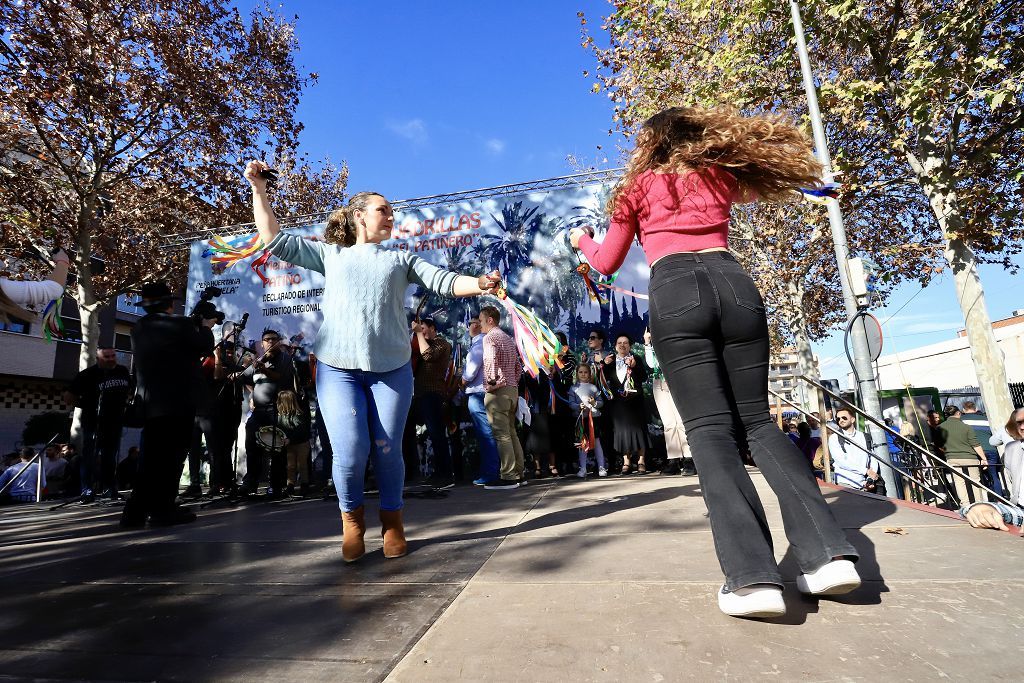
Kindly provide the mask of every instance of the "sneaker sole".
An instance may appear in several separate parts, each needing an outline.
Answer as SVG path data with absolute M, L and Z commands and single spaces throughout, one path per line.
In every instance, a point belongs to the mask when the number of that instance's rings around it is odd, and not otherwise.
M 811 590 L 803 576 L 798 576 L 796 583 L 798 590 L 805 595 L 820 596 L 830 596 L 846 594 L 853 591 L 861 585 L 861 580 L 852 580 L 842 581 L 825 586 L 817 590 Z
M 520 484 L 504 486 L 484 486 L 484 490 L 510 490 L 514 489 L 519 488 Z
M 724 614 L 734 617 L 761 618 L 771 618 L 784 616 L 786 613 L 786 609 L 782 608 L 781 610 L 775 609 L 767 609 L 755 610 L 744 612 L 729 612 L 722 610 Z

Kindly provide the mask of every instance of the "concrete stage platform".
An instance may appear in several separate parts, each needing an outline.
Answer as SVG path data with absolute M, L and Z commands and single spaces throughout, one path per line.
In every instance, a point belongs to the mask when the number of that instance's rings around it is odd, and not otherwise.
M 544 479 L 512 492 L 458 487 L 444 500 L 409 499 L 405 512 L 412 553 L 403 559 L 384 561 L 377 533 L 368 534 L 369 554 L 356 564 L 341 562 L 337 504 L 313 500 L 206 509 L 194 525 L 122 533 L 116 525 L 118 508 L 26 506 L 0 509 L 0 575 L 4 576 L 0 614 L 0 679 L 139 681 L 466 681 L 889 680 L 1019 680 L 1024 658 L 1024 540 L 1004 532 L 973 530 L 962 522 L 837 490 L 824 493 L 859 551 L 865 584 L 849 597 L 819 601 L 802 598 L 792 582 L 798 571 L 788 552 L 776 501 L 754 470 L 771 522 L 787 590 L 788 616 L 774 621 L 739 620 L 720 614 L 714 597 L 722 581 L 696 478 L 649 476 L 600 480 Z M 376 499 L 370 499 L 367 518 L 376 519 Z

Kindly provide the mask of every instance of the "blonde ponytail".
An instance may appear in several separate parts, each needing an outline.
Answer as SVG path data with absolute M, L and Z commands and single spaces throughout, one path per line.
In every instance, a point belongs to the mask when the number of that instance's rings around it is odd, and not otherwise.
M 354 215 L 355 211 L 365 209 L 369 198 L 375 196 L 384 197 L 380 193 L 369 191 L 364 191 L 353 196 L 345 207 L 336 210 L 329 215 L 323 238 L 327 242 L 347 247 L 354 245 L 357 240 L 356 224 Z

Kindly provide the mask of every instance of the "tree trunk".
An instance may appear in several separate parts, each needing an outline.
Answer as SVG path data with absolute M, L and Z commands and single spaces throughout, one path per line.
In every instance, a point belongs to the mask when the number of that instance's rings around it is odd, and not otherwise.
M 98 308 L 93 285 L 90 259 L 91 247 L 91 235 L 87 227 L 88 221 L 85 211 L 80 215 L 78 237 L 76 244 L 75 262 L 77 273 L 77 301 L 81 330 L 81 341 L 78 366 L 80 372 L 93 364 L 95 360 L 99 334 L 99 321 Z M 81 409 L 75 408 L 70 436 L 71 442 L 76 445 L 80 453 L 83 452 L 81 420 Z
M 955 193 L 945 193 L 933 185 L 926 184 L 925 188 L 932 208 L 937 218 L 944 235 L 944 255 L 953 272 L 958 301 L 965 320 L 966 334 L 974 365 L 980 391 L 989 419 L 1001 423 L 1012 412 L 1013 406 L 1008 387 L 1004 356 L 997 344 L 985 300 L 984 290 L 979 276 L 975 254 L 969 245 L 958 236 L 963 232 L 964 223 L 957 206 Z
M 1008 387 L 1004 355 L 997 343 L 986 304 L 984 291 L 978 272 L 974 253 L 966 243 L 958 239 L 950 239 L 947 232 L 944 253 L 953 270 L 959 304 L 965 319 L 966 333 L 982 398 L 990 421 L 1001 424 L 1012 412 L 1013 406 Z
M 787 325 L 794 337 L 798 358 L 798 366 L 801 375 L 819 382 L 819 374 L 815 365 L 810 339 L 807 330 L 806 316 L 803 309 L 803 301 L 804 291 L 802 283 L 794 279 L 789 279 L 786 284 L 787 291 L 790 301 L 790 305 L 785 313 Z M 802 380 L 796 380 L 801 398 L 802 408 L 809 412 L 821 411 L 817 399 L 817 391 L 809 388 Z

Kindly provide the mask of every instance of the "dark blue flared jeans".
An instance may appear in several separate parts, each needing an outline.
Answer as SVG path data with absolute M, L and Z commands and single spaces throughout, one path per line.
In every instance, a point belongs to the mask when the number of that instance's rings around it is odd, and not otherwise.
M 650 327 L 656 353 L 683 421 L 709 515 L 716 551 L 729 590 L 760 583 L 782 585 L 764 509 L 739 453 L 745 442 L 761 472 L 779 500 L 785 531 L 799 568 L 805 573 L 816 570 L 838 555 L 856 559 L 857 554 L 827 506 L 800 450 L 771 420 L 768 403 L 769 338 L 763 300 L 750 277 L 729 252 L 677 253 L 660 259 L 652 269 L 650 287 Z

